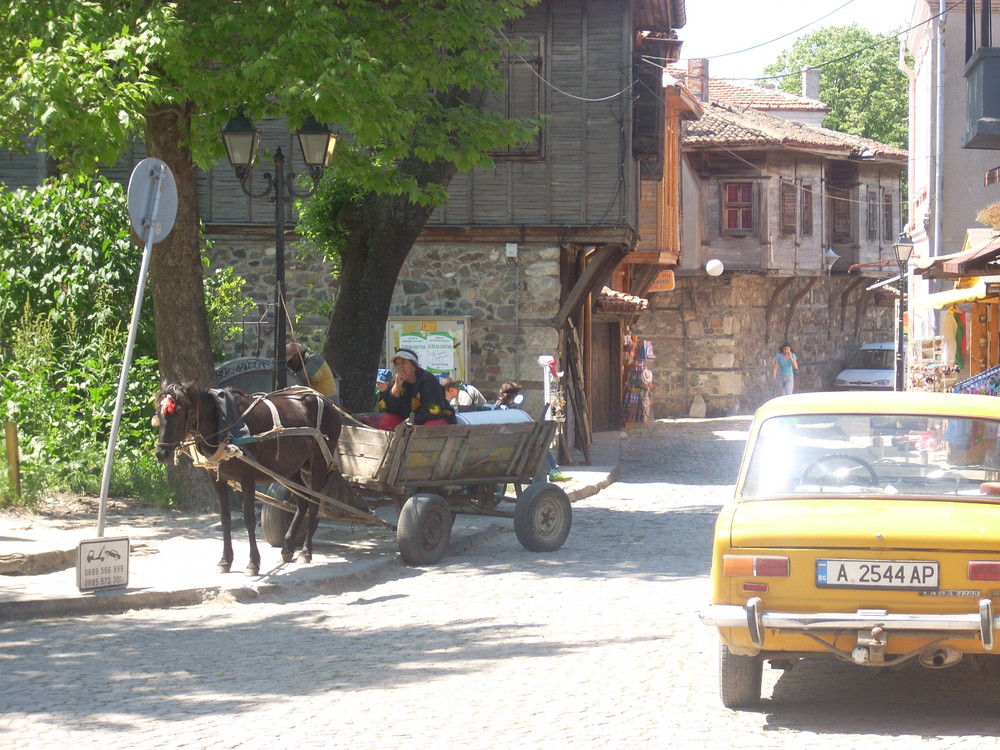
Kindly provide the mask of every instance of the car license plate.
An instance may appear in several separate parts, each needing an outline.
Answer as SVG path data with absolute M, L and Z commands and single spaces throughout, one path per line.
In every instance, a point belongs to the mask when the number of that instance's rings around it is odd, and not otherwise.
M 913 589 L 936 589 L 939 584 L 939 564 L 935 561 L 864 560 L 846 559 L 818 559 L 816 570 L 816 581 L 818 586 L 825 587 Z

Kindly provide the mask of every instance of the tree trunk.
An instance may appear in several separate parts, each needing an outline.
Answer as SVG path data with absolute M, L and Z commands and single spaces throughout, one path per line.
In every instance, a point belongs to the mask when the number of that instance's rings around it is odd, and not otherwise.
M 215 381 L 204 296 L 203 273 L 199 250 L 199 224 L 194 165 L 190 150 L 182 144 L 190 135 L 191 106 L 183 110 L 176 108 L 147 112 L 145 141 L 150 155 L 164 161 L 171 170 L 177 189 L 177 216 L 171 233 L 154 247 L 150 265 L 150 284 L 153 298 L 157 353 L 163 378 L 172 382 L 195 380 L 204 387 L 212 386 Z
M 150 263 L 150 287 L 153 299 L 157 354 L 162 378 L 169 382 L 195 381 L 205 387 L 215 385 L 215 379 L 204 297 L 203 273 L 199 250 L 199 224 L 194 165 L 190 150 L 182 145 L 190 135 L 191 105 L 183 107 L 147 111 L 145 141 L 150 155 L 165 161 L 173 176 L 177 190 L 177 213 L 174 225 L 169 235 L 153 247 Z M 178 466 L 168 465 L 168 480 L 186 505 L 199 507 L 209 504 L 215 506 L 215 497 L 206 471 L 194 469 L 190 462 L 184 461 Z
M 345 408 L 352 412 L 371 411 L 374 392 L 374 379 L 379 363 L 392 296 L 400 270 L 409 252 L 434 208 L 411 203 L 406 197 L 369 194 L 359 202 L 342 208 L 337 220 L 349 233 L 341 255 L 340 289 L 330 319 L 330 325 L 323 354 L 325 358 L 342 377 L 341 396 Z M 421 185 L 437 183 L 447 187 L 457 170 L 453 164 L 440 160 L 430 165 L 412 158 L 401 164 L 400 170 L 417 178 Z

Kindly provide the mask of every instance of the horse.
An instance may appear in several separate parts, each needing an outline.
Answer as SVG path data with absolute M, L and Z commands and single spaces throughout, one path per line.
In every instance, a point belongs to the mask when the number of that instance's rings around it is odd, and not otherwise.
M 217 565 L 218 572 L 229 573 L 233 561 L 229 485 L 239 486 L 243 496 L 243 516 L 250 543 L 250 561 L 246 570 L 249 575 L 259 575 L 260 558 L 255 535 L 256 520 L 255 507 L 257 481 L 272 481 L 276 475 L 295 482 L 308 475 L 310 488 L 318 494 L 330 475 L 345 484 L 333 459 L 342 426 L 341 418 L 334 404 L 313 389 L 294 387 L 268 394 L 251 395 L 234 388 L 203 390 L 193 383 L 163 383 L 156 399 L 156 416 L 152 422 L 159 430 L 155 454 L 160 463 L 176 460 L 185 450 L 197 466 L 211 470 L 213 487 L 218 497 L 223 531 L 223 555 Z M 308 515 L 306 531 L 299 562 L 311 562 L 314 533 L 318 524 L 318 503 L 309 501 L 299 493 L 293 492 L 297 510 L 284 538 L 281 553 L 286 564 L 294 557 L 296 539 L 304 518 Z M 245 424 L 250 436 L 234 437 L 231 431 Z M 239 457 L 241 453 L 272 473 L 267 474 Z

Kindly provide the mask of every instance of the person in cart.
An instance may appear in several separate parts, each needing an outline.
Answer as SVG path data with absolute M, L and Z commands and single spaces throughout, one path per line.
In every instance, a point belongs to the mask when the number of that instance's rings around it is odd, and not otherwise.
M 485 396 L 476 388 L 470 384 L 455 380 L 449 377 L 441 380 L 446 397 L 453 406 L 464 407 L 485 405 L 487 402 Z
M 391 387 L 382 392 L 377 402 L 377 407 L 384 414 L 378 426 L 386 430 L 392 430 L 408 419 L 415 425 L 437 425 L 456 424 L 455 410 L 448 401 L 441 383 L 436 377 L 419 366 L 417 354 L 409 349 L 401 348 L 396 350 L 391 360 L 394 373 Z
M 332 400 L 335 404 L 340 405 L 339 391 L 336 377 L 324 358 L 319 354 L 310 352 L 298 342 L 291 342 L 286 347 L 287 366 L 299 383 L 315 390 Z

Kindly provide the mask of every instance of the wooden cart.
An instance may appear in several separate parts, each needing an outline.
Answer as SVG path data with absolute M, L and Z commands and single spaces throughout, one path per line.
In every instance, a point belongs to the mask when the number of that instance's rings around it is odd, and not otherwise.
M 393 528 L 375 514 L 376 507 L 394 505 L 399 515 L 395 528 L 401 557 L 409 565 L 436 564 L 446 552 L 455 514 L 469 514 L 513 519 L 515 533 L 522 546 L 531 551 L 554 551 L 562 546 L 571 528 L 571 505 L 565 492 L 553 483 L 534 481 L 554 435 L 557 423 L 550 421 L 434 426 L 400 425 L 394 432 L 345 424 L 338 445 L 337 462 L 349 488 L 359 496 L 349 499 L 338 492 L 318 499 L 320 518 Z M 273 485 L 266 495 L 262 515 L 263 532 L 269 544 L 280 546 L 294 507 L 285 499 L 305 488 L 285 482 L 285 487 Z

